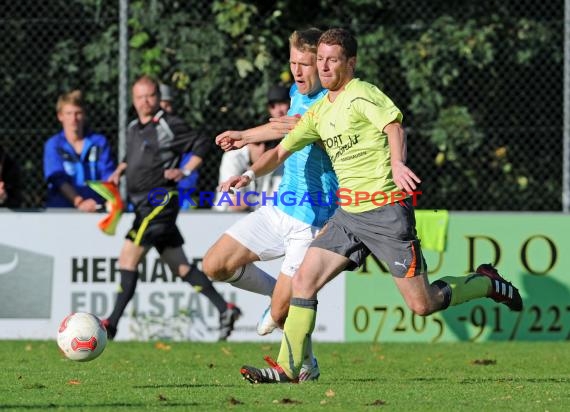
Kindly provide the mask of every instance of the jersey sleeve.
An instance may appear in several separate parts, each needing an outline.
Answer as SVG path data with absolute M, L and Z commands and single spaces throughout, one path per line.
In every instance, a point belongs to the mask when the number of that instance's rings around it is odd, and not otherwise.
M 312 143 L 320 139 L 320 137 L 316 130 L 314 122 L 315 114 L 309 109 L 301 118 L 293 130 L 288 133 L 281 142 L 283 148 L 290 152 L 295 152 Z
M 375 86 L 370 85 L 366 92 L 365 96 L 355 101 L 354 105 L 356 109 L 362 116 L 366 118 L 381 131 L 385 128 L 385 126 L 393 122 L 397 122 L 401 123 L 403 119 L 403 115 L 390 98 L 387 96 Z
M 180 154 L 186 153 L 192 151 L 194 155 L 204 158 L 210 150 L 212 146 L 212 139 L 210 139 L 205 135 L 193 130 L 183 121 L 177 118 L 168 121 L 170 127 L 175 137 L 174 145 L 179 153 Z

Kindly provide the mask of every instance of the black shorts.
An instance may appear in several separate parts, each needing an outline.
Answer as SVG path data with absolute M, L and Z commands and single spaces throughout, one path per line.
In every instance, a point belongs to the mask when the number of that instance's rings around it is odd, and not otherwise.
M 416 236 L 414 210 L 409 198 L 400 203 L 398 202 L 361 213 L 349 213 L 339 208 L 310 246 L 325 249 L 346 257 L 351 261 L 346 270 L 352 270 L 361 265 L 370 253 L 387 264 L 393 276 L 401 278 L 418 276 L 427 273 L 427 266 L 421 250 L 420 243 Z
M 184 245 L 184 240 L 179 230 L 176 225 L 176 221 L 179 211 L 179 205 L 177 193 L 173 191 L 166 204 L 157 206 L 152 206 L 146 198 L 135 207 L 135 219 L 131 228 L 125 238 L 132 241 L 137 245 L 148 247 L 155 247 L 160 255 L 167 247 L 174 248 Z

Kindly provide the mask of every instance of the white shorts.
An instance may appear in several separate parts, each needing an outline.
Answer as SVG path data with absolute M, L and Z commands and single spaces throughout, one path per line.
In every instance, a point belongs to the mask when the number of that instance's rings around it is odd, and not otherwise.
M 310 244 L 319 232 L 320 228 L 303 222 L 284 213 L 276 207 L 267 205 L 260 208 L 244 217 L 229 228 L 225 233 L 235 239 L 260 257 L 261 261 L 272 260 L 285 256 L 281 268 L 281 272 L 286 275 L 293 276 L 299 267 Z

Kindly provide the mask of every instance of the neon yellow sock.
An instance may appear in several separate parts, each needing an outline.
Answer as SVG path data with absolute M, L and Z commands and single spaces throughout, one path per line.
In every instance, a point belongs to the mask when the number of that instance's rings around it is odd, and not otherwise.
M 277 362 L 283 369 L 290 378 L 297 378 L 303 361 L 308 339 L 314 330 L 316 317 L 316 300 L 306 299 L 292 298 L 287 319 L 284 326 L 283 336 Z
M 471 300 L 477 298 L 486 297 L 491 286 L 491 281 L 488 277 L 478 274 L 472 274 L 467 276 L 455 277 L 449 276 L 438 279 L 448 284 L 451 289 L 451 297 L 450 306 L 454 306 Z
M 308 339 L 306 340 L 304 356 L 303 361 L 303 365 L 305 365 L 311 368 L 314 364 L 314 357 L 312 349 L 312 341 L 311 336 L 308 336 Z

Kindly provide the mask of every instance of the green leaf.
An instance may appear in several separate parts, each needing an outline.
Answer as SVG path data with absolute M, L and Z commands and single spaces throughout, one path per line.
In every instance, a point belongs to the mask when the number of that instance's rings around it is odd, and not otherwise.
M 142 47 L 149 41 L 150 37 L 146 32 L 141 32 L 136 34 L 131 38 L 129 43 L 131 47 L 136 48 L 138 48 L 137 49 Z
M 236 61 L 236 67 L 238 71 L 240 77 L 245 78 L 248 74 L 254 70 L 254 66 L 251 62 L 247 60 L 242 58 L 238 58 Z

